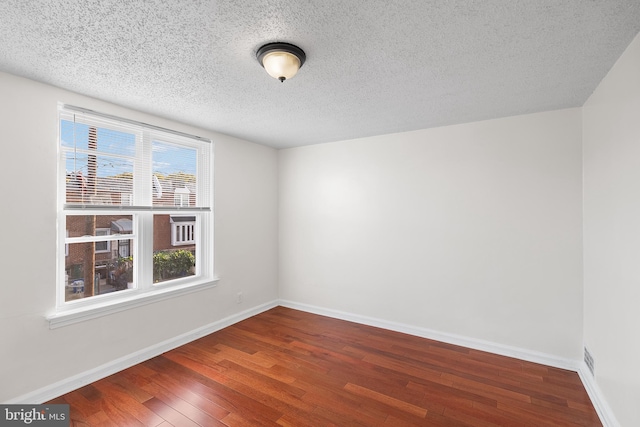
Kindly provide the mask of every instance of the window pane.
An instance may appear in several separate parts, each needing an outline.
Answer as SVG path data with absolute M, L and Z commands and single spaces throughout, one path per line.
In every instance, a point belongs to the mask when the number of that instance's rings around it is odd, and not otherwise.
M 64 152 L 64 160 L 66 175 L 66 203 L 121 205 L 130 205 L 133 188 L 133 170 L 136 138 L 134 134 L 101 127 L 93 126 L 61 120 L 61 145 Z
M 133 240 L 124 240 L 90 242 L 69 244 L 69 254 L 65 259 L 65 302 L 78 299 L 120 291 L 133 287 L 133 260 L 131 256 L 123 257 L 118 255 L 121 247 L 132 248 Z M 108 242 L 109 251 L 98 251 L 99 246 Z
M 153 141 L 152 147 L 153 155 L 153 205 L 170 206 L 196 206 L 196 193 L 197 153 L 196 149 L 157 141 Z
M 66 223 L 67 237 L 98 236 L 104 236 L 118 234 L 132 234 L 132 215 L 68 215 L 66 218 Z
M 195 274 L 196 250 L 196 216 L 183 216 L 158 214 L 154 216 L 154 251 L 153 255 L 154 283 L 162 282 Z

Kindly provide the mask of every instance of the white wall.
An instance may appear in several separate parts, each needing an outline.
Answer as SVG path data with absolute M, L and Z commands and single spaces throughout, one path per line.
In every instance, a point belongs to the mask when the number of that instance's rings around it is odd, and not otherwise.
M 640 35 L 638 35 L 585 104 L 583 108 L 584 160 L 584 327 L 585 343 L 594 357 L 597 383 L 622 426 L 640 426 L 640 278 Z
M 273 149 L 128 110 L 36 82 L 0 73 L 0 138 L 3 148 L 0 176 L 2 247 L 0 257 L 0 402 L 12 399 L 234 314 L 277 299 L 277 152 Z M 55 306 L 57 101 L 84 107 L 210 138 L 215 142 L 215 254 L 216 272 L 221 278 L 217 287 L 50 331 L 45 317 Z M 244 303 L 236 305 L 235 294 L 241 290 L 244 294 Z
M 575 360 L 581 358 L 582 332 L 581 109 L 571 109 L 481 122 L 290 149 L 280 151 L 280 297 L 285 300 L 468 337 Z

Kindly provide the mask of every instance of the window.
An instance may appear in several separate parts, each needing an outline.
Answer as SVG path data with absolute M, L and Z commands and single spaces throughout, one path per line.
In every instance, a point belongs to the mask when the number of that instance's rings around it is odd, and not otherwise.
M 59 166 L 58 191 L 59 195 L 58 312 L 85 307 L 90 310 L 94 306 L 157 295 L 213 282 L 212 248 L 212 143 L 207 140 L 70 106 L 59 106 Z
M 174 191 L 174 205 L 177 206 L 189 206 L 190 193 L 189 189 L 185 187 L 186 188 L 176 188 Z
M 110 242 L 108 241 L 99 241 L 95 243 L 95 253 L 102 253 L 109 252 L 110 250 Z M 108 228 L 97 228 L 95 231 L 95 235 L 98 236 L 105 236 L 110 234 L 110 229 Z
M 191 216 L 171 216 L 170 220 L 171 226 L 171 242 L 172 246 L 187 245 L 195 244 L 195 217 Z

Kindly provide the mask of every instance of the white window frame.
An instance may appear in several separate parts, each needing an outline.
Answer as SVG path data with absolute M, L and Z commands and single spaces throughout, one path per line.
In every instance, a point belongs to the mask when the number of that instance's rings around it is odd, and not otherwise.
M 79 205 L 66 203 L 66 176 L 65 153 L 70 150 L 63 146 L 58 131 L 58 230 L 56 307 L 47 317 L 51 328 L 56 328 L 161 300 L 215 286 L 218 280 L 214 273 L 213 256 L 213 143 L 209 140 L 72 106 L 59 104 L 59 127 L 64 119 L 136 134 L 136 151 L 134 165 L 134 186 L 130 204 L 112 205 Z M 75 243 L 108 241 L 108 250 L 112 248 L 111 241 L 117 246 L 117 240 L 127 239 L 134 243 L 129 252 L 133 257 L 134 288 L 65 302 L 65 258 L 68 254 L 68 244 Z M 153 214 L 186 215 L 195 217 L 195 228 L 196 262 L 195 275 L 153 283 Z M 153 206 L 152 145 L 154 141 L 186 147 L 197 150 L 197 187 L 195 191 L 196 206 Z M 115 234 L 75 237 L 69 238 L 66 228 L 67 215 L 130 215 L 132 219 L 132 234 Z

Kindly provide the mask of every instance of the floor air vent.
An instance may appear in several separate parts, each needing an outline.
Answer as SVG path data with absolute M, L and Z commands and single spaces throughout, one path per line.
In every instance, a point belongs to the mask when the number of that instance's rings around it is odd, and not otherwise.
M 584 360 L 592 375 L 593 377 L 594 375 L 594 360 L 591 354 L 585 346 L 584 348 Z

